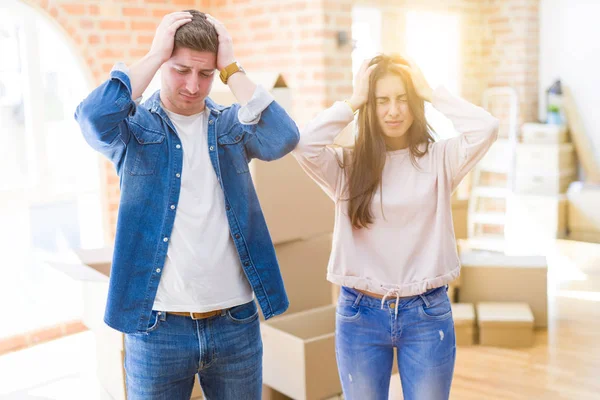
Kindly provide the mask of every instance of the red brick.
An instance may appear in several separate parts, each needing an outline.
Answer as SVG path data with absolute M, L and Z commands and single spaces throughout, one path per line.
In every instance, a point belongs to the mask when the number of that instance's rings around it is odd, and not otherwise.
M 107 44 L 124 44 L 131 43 L 132 40 L 131 35 L 127 34 L 108 34 L 110 35 L 106 35 L 105 40 Z
M 95 28 L 96 22 L 95 20 L 86 19 L 82 19 L 80 22 L 80 26 L 81 28 L 86 30 L 90 30 Z
M 33 332 L 27 335 L 28 337 L 28 343 L 31 345 L 51 340 L 56 339 L 63 336 L 62 329 L 60 325 L 54 325 L 56 326 L 46 327 Z
M 177 11 L 177 9 L 173 8 L 156 8 L 152 9 L 152 16 L 161 18 L 170 13 Z
M 24 348 L 28 346 L 27 339 L 25 335 L 18 335 L 12 337 L 4 338 L 0 339 L 0 355 L 4 354 Z
M 249 8 L 243 11 L 245 12 L 243 13 L 245 18 L 249 18 L 258 16 L 263 15 L 269 15 L 268 9 L 265 7 L 254 5 Z
M 251 21 L 249 26 L 251 30 L 260 29 L 265 29 L 270 28 L 272 23 L 270 18 L 262 18 L 264 19 L 259 19 L 253 20 Z
M 72 3 L 70 4 L 64 4 L 60 6 L 67 14 L 75 16 L 80 16 L 85 14 L 86 8 L 85 10 L 85 5 L 76 3 Z
M 48 9 L 49 14 L 54 18 L 57 18 L 58 14 L 58 9 L 56 7 L 52 6 L 51 5 Z
M 138 48 L 131 48 L 133 49 L 129 49 L 129 56 L 136 60 L 144 56 L 148 53 L 148 49 Z
M 124 21 L 112 20 L 101 20 L 99 23 L 99 28 L 102 30 L 125 30 L 126 28 L 126 24 Z
M 154 36 L 152 35 L 139 35 L 137 38 L 137 43 L 140 44 L 150 44 L 153 42 Z
M 148 15 L 148 8 L 134 7 L 124 7 L 122 11 L 123 16 L 132 17 L 143 17 Z
M 133 20 L 131 23 L 131 29 L 135 31 L 141 30 L 142 32 L 143 30 L 150 31 L 155 31 L 158 25 L 158 24 L 154 22 L 138 21 Z
M 172 0 L 172 3 L 178 6 L 185 7 L 191 7 L 195 9 L 196 7 L 196 0 Z

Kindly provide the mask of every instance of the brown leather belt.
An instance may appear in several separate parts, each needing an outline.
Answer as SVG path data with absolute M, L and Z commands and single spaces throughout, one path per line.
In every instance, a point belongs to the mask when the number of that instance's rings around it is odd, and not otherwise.
M 194 320 L 197 320 L 209 318 L 215 316 L 221 315 L 221 314 L 223 310 L 213 310 L 215 311 L 203 312 L 167 312 L 167 314 L 169 314 L 181 316 L 190 317 Z

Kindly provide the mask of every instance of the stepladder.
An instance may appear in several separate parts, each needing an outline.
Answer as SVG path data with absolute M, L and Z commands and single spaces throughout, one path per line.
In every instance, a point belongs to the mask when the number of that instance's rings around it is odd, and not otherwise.
M 485 90 L 482 99 L 482 107 L 500 119 L 500 125 L 498 139 L 491 147 L 488 152 L 474 168 L 471 177 L 471 193 L 469 201 L 467 226 L 469 247 L 475 249 L 504 252 L 505 248 L 504 228 L 506 224 L 506 211 L 508 199 L 514 192 L 515 178 L 516 150 L 518 133 L 519 103 L 518 95 L 515 89 L 510 87 L 493 87 Z

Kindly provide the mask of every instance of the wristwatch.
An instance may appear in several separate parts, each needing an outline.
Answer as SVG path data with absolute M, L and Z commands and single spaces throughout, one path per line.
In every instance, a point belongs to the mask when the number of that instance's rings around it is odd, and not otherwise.
M 229 77 L 238 72 L 246 73 L 245 72 L 245 71 L 239 62 L 235 61 L 227 66 L 222 70 L 220 72 L 220 76 L 219 74 L 221 81 L 225 84 L 227 84 Z

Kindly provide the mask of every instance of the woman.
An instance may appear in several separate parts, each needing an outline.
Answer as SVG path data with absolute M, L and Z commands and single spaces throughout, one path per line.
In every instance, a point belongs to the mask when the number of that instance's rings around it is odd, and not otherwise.
M 393 359 L 393 348 L 397 349 L 399 370 L 405 399 L 428 400 L 448 399 L 455 361 L 455 334 L 450 304 L 447 294 L 447 284 L 458 277 L 460 269 L 451 215 L 451 193 L 467 173 L 483 156 L 497 137 L 498 121 L 486 111 L 452 95 L 442 87 L 432 90 L 417 66 L 402 58 L 382 55 L 364 63 L 355 79 L 354 93 L 350 99 L 338 102 L 311 121 L 301 134 L 301 140 L 294 153 L 303 168 L 335 202 L 336 212 L 333 245 L 327 276 L 329 281 L 342 286 L 336 316 L 336 354 L 344 395 L 347 400 L 387 399 Z M 447 140 L 435 141 L 424 115 L 424 101 L 429 102 L 453 122 L 460 135 Z M 352 120 L 358 112 L 357 137 L 353 148 L 345 149 L 333 145 L 334 139 Z

